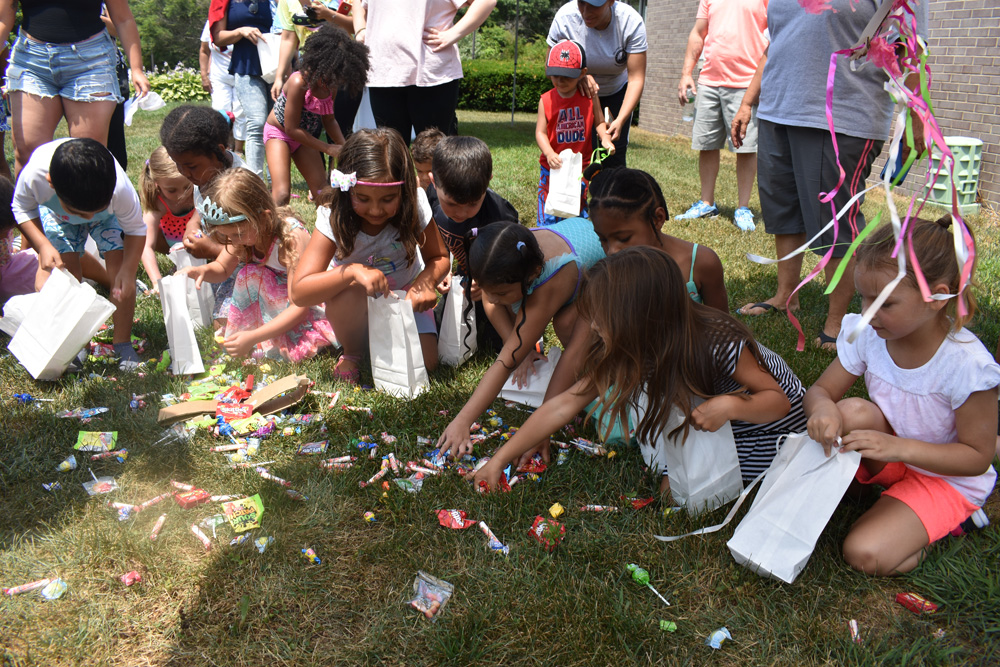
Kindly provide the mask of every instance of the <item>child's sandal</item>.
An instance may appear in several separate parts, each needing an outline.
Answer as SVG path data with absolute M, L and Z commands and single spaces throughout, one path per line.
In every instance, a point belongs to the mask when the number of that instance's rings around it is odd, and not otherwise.
M 337 364 L 333 370 L 333 374 L 335 379 L 354 385 L 360 384 L 360 371 L 359 364 L 361 360 L 360 355 L 352 355 L 342 354 Z M 338 368 L 341 361 L 349 362 L 354 364 L 355 368 L 350 371 L 343 371 Z

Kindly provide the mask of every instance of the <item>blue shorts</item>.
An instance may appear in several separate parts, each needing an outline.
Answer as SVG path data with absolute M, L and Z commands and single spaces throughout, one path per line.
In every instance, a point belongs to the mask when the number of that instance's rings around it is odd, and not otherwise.
M 48 240 L 59 254 L 70 253 L 83 253 L 85 247 L 88 234 L 93 238 L 102 257 L 109 251 L 123 250 L 123 231 L 114 215 L 101 221 L 90 221 L 78 224 L 59 221 L 50 209 L 40 206 L 42 227 Z
M 60 97 L 64 99 L 83 102 L 108 101 L 122 102 L 116 69 L 117 61 L 117 51 L 113 41 L 107 31 L 102 31 L 85 40 L 70 44 L 53 44 L 29 39 L 25 33 L 20 33 L 13 47 L 7 72 L 7 86 L 9 92 L 20 91 L 44 98 Z
M 536 226 L 548 226 L 565 219 L 549 214 L 545 214 L 544 209 L 549 187 L 550 170 L 542 166 L 540 169 L 540 178 L 538 186 L 537 211 Z M 581 181 L 581 211 L 579 217 L 588 219 L 587 203 L 586 199 L 587 181 Z

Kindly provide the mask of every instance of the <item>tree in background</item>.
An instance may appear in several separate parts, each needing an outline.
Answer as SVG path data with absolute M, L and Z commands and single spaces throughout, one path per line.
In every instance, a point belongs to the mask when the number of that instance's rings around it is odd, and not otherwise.
M 170 68 L 180 62 L 192 67 L 197 67 L 201 33 L 207 16 L 209 0 L 129 0 L 139 31 L 146 68 L 152 63 L 161 68 L 165 62 Z

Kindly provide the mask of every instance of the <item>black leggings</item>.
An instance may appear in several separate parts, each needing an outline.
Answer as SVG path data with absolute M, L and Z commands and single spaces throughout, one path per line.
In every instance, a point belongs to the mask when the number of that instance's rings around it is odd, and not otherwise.
M 395 128 L 409 146 L 411 138 L 411 130 L 417 134 L 427 128 L 436 127 L 447 135 L 456 135 L 458 131 L 455 110 L 457 106 L 460 78 L 440 85 L 428 87 L 409 86 L 401 87 L 370 87 L 369 93 L 372 110 L 377 126 Z

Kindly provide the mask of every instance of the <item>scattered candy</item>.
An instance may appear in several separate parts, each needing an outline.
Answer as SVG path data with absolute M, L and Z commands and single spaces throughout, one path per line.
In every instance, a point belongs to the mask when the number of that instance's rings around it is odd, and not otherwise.
M 424 614 L 427 619 L 435 620 L 454 592 L 454 586 L 450 583 L 419 570 L 413 585 L 414 598 L 405 603 Z
M 162 514 L 157 520 L 153 527 L 149 537 L 150 541 L 156 541 L 161 530 L 165 522 L 166 518 L 166 514 Z
M 259 466 L 258 465 L 255 469 L 262 478 L 271 481 L 275 482 L 283 486 L 290 488 L 291 486 L 290 482 L 283 479 L 274 475 L 267 470 Z
M 895 598 L 895 601 L 916 614 L 928 613 L 929 614 L 938 611 L 938 606 L 920 595 L 912 592 L 898 593 Z
M 670 606 L 670 602 L 665 598 L 649 583 L 650 581 L 649 572 L 633 563 L 627 564 L 627 568 L 631 573 L 632 577 L 635 582 L 646 586 L 651 590 L 668 606 Z
M 369 523 L 373 523 L 377 522 L 377 518 L 373 511 L 366 511 L 363 516 L 364 520 Z
M 109 458 L 115 458 L 120 463 L 124 463 L 128 456 L 128 449 L 123 448 L 119 450 L 102 452 L 91 456 L 91 460 L 99 460 Z
M 712 634 L 705 640 L 705 644 L 714 649 L 720 649 L 725 640 L 733 641 L 733 639 L 730 633 L 726 627 L 722 627 L 710 633 Z
M 103 452 L 113 449 L 117 443 L 118 435 L 117 431 L 107 432 L 96 432 L 80 431 L 74 449 L 84 452 Z
M 304 502 L 309 500 L 309 497 L 294 489 L 289 488 L 285 490 L 287 496 L 296 501 Z
M 420 473 L 424 475 L 438 475 L 442 473 L 438 470 L 422 466 L 414 462 L 411 461 L 406 464 L 405 469 L 407 472 L 416 473 Z
M 27 404 L 38 401 L 39 402 L 53 402 L 54 399 L 37 398 L 27 393 L 16 393 L 12 395 L 18 402 L 23 404 Z
M 859 644 L 862 643 L 862 639 L 859 633 L 859 627 L 857 622 L 855 619 L 851 619 L 848 624 L 851 637 L 852 641 Z
M 197 524 L 192 524 L 190 528 L 192 532 L 202 543 L 206 551 L 206 552 L 211 551 L 211 541 L 202 531 Z
M 12 596 L 42 588 L 48 585 L 52 580 L 48 578 L 44 578 L 36 581 L 13 587 L 5 588 L 3 589 L 3 593 L 8 596 Z
M 142 580 L 141 574 L 137 571 L 133 570 L 122 575 L 120 579 L 126 586 L 130 586 L 136 583 L 140 583 Z
M 549 509 L 549 512 L 552 518 L 557 518 L 563 514 L 565 510 L 561 504 L 557 502 L 552 505 Z
M 451 509 L 447 510 L 438 510 L 436 514 L 441 525 L 447 528 L 456 529 L 465 529 L 477 524 L 476 521 L 467 519 L 467 514 L 464 510 Z
M 380 479 L 387 474 L 389 468 L 382 468 L 374 475 L 370 479 L 365 482 L 359 482 L 360 488 L 363 488 L 374 483 Z
M 251 497 L 229 502 L 223 503 L 222 508 L 226 519 L 237 533 L 260 527 L 261 518 L 264 512 L 264 505 L 258 493 Z
M 677 625 L 674 621 L 660 620 L 659 627 L 661 631 L 670 632 L 672 633 L 677 631 Z
M 68 589 L 68 584 L 60 578 L 59 577 L 49 582 L 41 591 L 41 596 L 48 600 L 55 600 L 60 598 Z
M 322 562 L 315 552 L 312 548 L 303 548 L 301 551 L 304 557 L 312 563 L 318 565 Z
M 92 496 L 111 492 L 119 488 L 117 483 L 113 477 L 108 476 L 96 477 L 91 470 L 92 481 L 86 482 L 82 484 L 88 495 Z
M 417 473 L 407 478 L 397 478 L 392 481 L 400 488 L 410 493 L 416 493 L 421 490 L 423 482 L 423 477 L 421 473 Z
M 340 408 L 346 411 L 361 412 L 366 413 L 369 419 L 375 418 L 371 409 L 367 407 L 351 406 L 344 405 Z
M 480 521 L 478 525 L 481 530 L 488 537 L 488 546 L 492 551 L 500 553 L 505 556 L 509 554 L 509 547 L 505 545 L 498 539 L 485 522 Z
M 56 414 L 57 417 L 64 418 L 90 419 L 100 414 L 106 413 L 109 409 L 106 407 L 98 407 L 94 408 L 77 408 L 73 410 L 65 410 Z
M 189 509 L 195 506 L 209 501 L 212 495 L 202 489 L 193 489 L 182 493 L 178 493 L 174 494 L 174 498 L 177 504 L 185 509 Z
M 539 515 L 535 519 L 529 531 L 529 535 L 538 541 L 546 551 L 551 552 L 557 547 L 564 537 L 566 530 L 563 525 Z
M 296 453 L 299 455 L 306 455 L 321 454 L 326 452 L 328 445 L 328 439 L 323 441 L 305 443 L 299 447 Z
M 320 463 L 320 467 L 327 469 L 338 470 L 346 470 L 352 468 L 355 464 L 352 462 L 338 462 L 324 461 Z
M 264 553 L 268 546 L 274 542 L 274 537 L 270 536 L 258 538 L 254 540 L 254 544 L 260 554 Z
M 617 512 L 621 510 L 617 506 L 595 505 L 585 505 L 580 507 L 580 511 L 587 512 Z
M 173 487 L 185 491 L 191 491 L 195 489 L 194 485 L 178 482 L 171 479 L 170 483 Z
M 57 481 L 50 483 L 42 483 L 43 488 L 47 491 L 52 492 L 59 491 L 57 490 L 62 490 L 61 484 Z
M 234 538 L 230 542 L 230 547 L 235 547 L 251 541 L 252 537 L 249 533 L 245 533 Z
M 69 471 L 73 470 L 77 468 L 77 463 L 75 455 L 71 455 L 68 457 L 58 465 L 57 470 L 62 472 Z
M 639 510 L 651 504 L 656 500 L 653 496 L 649 498 L 632 498 L 628 500 L 633 509 Z
M 384 458 L 387 459 L 392 470 L 394 475 L 398 476 L 400 473 L 400 467 L 394 453 L 391 452 Z

